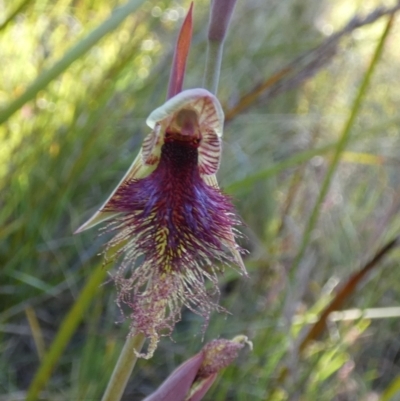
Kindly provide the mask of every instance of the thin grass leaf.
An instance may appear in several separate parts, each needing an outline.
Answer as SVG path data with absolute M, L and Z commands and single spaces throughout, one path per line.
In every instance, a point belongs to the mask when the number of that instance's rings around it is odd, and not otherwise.
M 243 179 L 235 181 L 235 182 L 224 187 L 224 190 L 229 193 L 233 193 L 237 191 L 245 190 L 252 187 L 255 183 L 261 180 L 266 179 L 272 176 L 276 175 L 285 170 L 289 168 L 294 167 L 300 164 L 308 161 L 314 157 L 314 156 L 327 154 L 333 150 L 336 144 L 330 144 L 323 147 L 315 149 L 307 150 L 303 152 L 300 152 L 291 157 L 279 162 L 275 163 L 274 165 L 263 170 L 258 171 L 256 174 L 250 175 Z
M 329 189 L 331 181 L 340 161 L 343 152 L 350 139 L 350 133 L 356 118 L 359 112 L 373 73 L 382 53 L 383 48 L 393 23 L 394 15 L 392 14 L 389 18 L 383 33 L 377 45 L 368 69 L 365 74 L 354 102 L 349 117 L 337 144 L 334 153 L 333 158 L 326 174 L 318 197 L 304 231 L 302 238 L 302 242 L 291 269 L 292 275 L 297 269 L 308 245 L 312 232 L 318 219 L 322 203 Z M 386 253 L 397 245 L 398 239 L 397 237 L 383 247 L 367 265 L 352 276 L 328 307 L 324 311 L 319 320 L 312 328 L 300 345 L 299 349 L 304 350 L 307 344 L 313 339 L 320 335 L 325 328 L 326 319 L 331 312 L 341 305 L 353 292 L 358 284 Z M 288 375 L 289 371 L 288 367 L 284 366 L 281 370 L 278 376 L 277 383 L 283 383 Z M 279 388 L 274 388 L 271 392 L 272 398 L 279 393 Z
M 380 401 L 384 401 L 397 400 L 400 392 L 400 375 L 398 375 L 392 380 L 388 386 L 384 391 L 380 399 Z
M 361 283 L 368 273 L 379 266 L 379 262 L 385 257 L 394 249 L 399 245 L 399 238 L 397 237 L 390 241 L 378 251 L 374 257 L 369 261 L 357 272 L 350 276 L 337 292 L 334 298 L 324 310 L 321 314 L 318 320 L 311 328 L 301 343 L 299 348 L 300 352 L 304 351 L 308 344 L 312 341 L 317 339 L 323 332 L 326 328 L 326 322 L 330 314 L 334 311 L 340 310 L 344 303 L 353 295 L 360 283 Z
M 4 109 L 0 113 L 0 124 L 2 124 L 26 103 L 31 100 L 52 81 L 65 71 L 70 65 L 81 57 L 106 35 L 114 30 L 132 13 L 137 10 L 144 0 L 131 0 L 123 6 L 116 8 L 109 18 L 91 32 L 74 46 L 57 62 L 49 69 L 40 74 L 30 86 L 25 91 L 22 95 L 13 101 Z
M 84 313 L 90 304 L 91 301 L 96 294 L 107 273 L 107 269 L 104 268 L 103 264 L 99 264 L 93 271 L 88 281 L 68 314 L 63 321 L 59 330 L 48 351 L 45 355 L 32 381 L 27 393 L 26 401 L 33 401 L 37 399 L 40 392 L 46 385 L 54 368 L 83 317 Z
M 400 8 L 400 3 L 390 8 L 386 8 L 378 7 L 365 17 L 354 17 L 350 21 L 343 29 L 333 34 L 317 47 L 308 51 L 296 58 L 271 76 L 248 92 L 241 96 L 236 105 L 228 109 L 225 113 L 225 123 L 230 121 L 253 105 L 261 96 L 268 92 L 268 97 L 272 98 L 278 94 L 298 86 L 306 79 L 310 79 L 312 77 L 331 60 L 336 53 L 336 49 L 340 39 L 346 35 L 350 34 L 356 29 L 374 22 L 383 16 L 389 15 L 393 16 Z
M 312 232 L 318 220 L 322 204 L 329 190 L 331 182 L 339 164 L 343 152 L 348 144 L 353 126 L 359 113 L 373 74 L 380 58 L 388 35 L 393 24 L 394 14 L 391 14 L 378 44 L 376 48 L 371 61 L 369 67 L 364 76 L 358 92 L 355 99 L 347 122 L 339 139 L 331 162 L 324 179 L 321 189 L 303 233 L 302 237 L 302 241 L 297 254 L 292 265 L 291 271 L 295 272 L 304 255 L 310 240 Z
M 22 0 L 19 5 L 15 7 L 15 8 L 5 20 L 0 24 L 0 31 L 4 30 L 9 24 L 10 22 L 14 20 L 14 18 L 24 10 L 29 4 L 30 3 L 34 1 L 32 0 Z

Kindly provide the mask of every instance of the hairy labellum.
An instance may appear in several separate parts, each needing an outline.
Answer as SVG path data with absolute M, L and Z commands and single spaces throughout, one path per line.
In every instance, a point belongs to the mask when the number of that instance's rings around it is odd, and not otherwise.
M 124 213 L 112 221 L 108 227 L 119 232 L 109 244 L 109 247 L 126 240 L 121 252 L 125 254 L 120 272 L 116 279 L 120 292 L 119 301 L 130 305 L 133 309 L 133 327 L 157 341 L 155 334 L 162 329 L 171 329 L 180 316 L 181 303 L 200 314 L 207 320 L 211 310 L 217 308 L 210 295 L 206 293 L 204 280 L 208 277 L 214 284 L 217 293 L 217 281 L 214 262 L 230 263 L 235 261 L 227 246 L 232 242 L 232 228 L 239 223 L 229 198 L 218 189 L 207 185 L 201 177 L 198 166 L 198 141 L 166 140 L 162 147 L 160 160 L 156 169 L 147 177 L 140 180 L 129 180 L 122 185 L 106 207 L 104 211 Z M 139 257 L 145 258 L 140 266 L 133 270 L 132 277 L 125 279 L 125 269 L 134 267 Z
M 235 227 L 239 222 L 229 198 L 220 191 L 215 175 L 219 166 L 224 115 L 218 100 L 205 89 L 191 89 L 179 93 L 149 115 L 147 123 L 152 130 L 145 139 L 140 152 L 121 181 L 103 205 L 77 232 L 90 228 L 101 222 L 110 220 L 105 230 L 116 233 L 107 246 L 107 254 L 118 247 L 115 257 L 123 257 L 115 280 L 119 290 L 118 301 L 119 305 L 128 305 L 132 311 L 132 331 L 141 332 L 151 339 L 146 357 L 151 357 L 161 334 L 171 334 L 174 325 L 180 318 L 182 304 L 204 317 L 207 324 L 211 310 L 220 309 L 214 298 L 218 293 L 216 272 L 221 265 L 233 263 L 239 267 L 241 273 L 247 274 L 235 239 Z M 214 284 L 210 294 L 206 289 L 206 279 Z

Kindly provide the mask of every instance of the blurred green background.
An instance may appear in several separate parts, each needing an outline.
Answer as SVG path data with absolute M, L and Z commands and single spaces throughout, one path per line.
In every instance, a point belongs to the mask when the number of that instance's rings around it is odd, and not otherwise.
M 356 15 L 367 16 L 380 6 L 393 7 L 394 1 L 239 0 L 226 43 L 218 96 L 225 109 L 224 153 L 219 178 L 222 188 L 231 195 L 246 225 L 244 245 L 251 253 L 244 259 L 251 278 L 245 279 L 229 268 L 220 279 L 221 304 L 233 314 L 213 314 L 204 340 L 246 334 L 254 342 L 254 352 L 243 351 L 239 359 L 218 378 L 205 400 L 394 400 L 400 385 L 400 252 L 394 249 L 376 265 L 342 304 L 345 313 L 332 315 L 321 335 L 311 340 L 303 353 L 298 352 L 301 340 L 344 282 L 400 231 L 400 114 L 399 70 L 400 19 L 395 17 L 358 116 L 351 130 L 349 143 L 339 163 L 302 258 L 295 262 L 306 231 L 306 226 L 344 126 L 353 108 L 353 101 L 387 22 L 387 15 L 355 29 L 351 27 L 333 44 L 328 41 Z M 62 324 L 69 326 L 72 337 L 55 361 L 52 374 L 40 395 L 40 400 L 98 400 L 103 392 L 128 330 L 115 301 L 115 290 L 99 255 L 107 239 L 93 230 L 74 236 L 73 231 L 100 206 L 133 160 L 148 130 L 144 122 L 148 114 L 165 100 L 174 43 L 189 1 L 131 1 L 133 12 L 116 22 L 122 1 L 30 0 L 0 2 L 0 7 L 0 177 L 0 401 L 23 400 L 35 374 Z M 184 310 L 182 322 L 177 325 L 172 340 L 164 338 L 151 361 L 139 360 L 123 400 L 140 400 L 153 391 L 176 366 L 202 348 L 201 319 Z M 194 35 L 184 88 L 200 87 L 204 69 L 209 1 L 195 0 Z M 87 281 L 96 273 L 98 282 L 86 300 L 87 308 L 76 312 L 74 324 L 65 320 Z M 40 75 L 29 102 L 14 103 Z M 60 58 L 67 62 L 58 75 L 49 75 Z M 94 29 L 102 39 L 88 45 L 87 38 Z M 246 98 L 255 88 L 265 88 L 247 102 Z M 108 19 L 116 24 L 103 24 Z

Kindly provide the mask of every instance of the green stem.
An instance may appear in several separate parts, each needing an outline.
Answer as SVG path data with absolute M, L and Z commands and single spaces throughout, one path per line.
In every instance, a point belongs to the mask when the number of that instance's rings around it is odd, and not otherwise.
M 392 14 L 389 19 L 385 29 L 381 37 L 367 71 L 364 76 L 351 110 L 349 117 L 337 144 L 332 160 L 325 177 L 318 197 L 315 204 L 302 237 L 302 241 L 298 252 L 294 260 L 292 267 L 292 274 L 296 271 L 304 255 L 310 240 L 312 232 L 318 220 L 322 204 L 330 187 L 331 182 L 340 161 L 341 156 L 347 145 L 350 137 L 351 130 L 358 115 L 373 73 L 380 57 L 381 56 L 384 44 L 392 25 L 394 14 Z
M 134 351 L 140 352 L 145 340 L 145 337 L 141 332 L 132 336 L 130 334 L 127 338 L 111 377 L 101 401 L 119 401 L 122 396 L 137 360 L 137 356 Z
M 211 93 L 216 94 L 218 89 L 223 50 L 223 41 L 208 40 L 207 54 L 206 65 L 204 79 L 203 83 L 203 87 L 209 90 Z

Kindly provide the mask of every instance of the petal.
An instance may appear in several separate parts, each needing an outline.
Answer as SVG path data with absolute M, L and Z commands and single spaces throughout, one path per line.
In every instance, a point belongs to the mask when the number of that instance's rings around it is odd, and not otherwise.
M 219 187 L 215 173 L 210 175 L 203 175 L 202 178 L 206 184 L 210 186 L 215 188 L 219 188 Z
M 181 28 L 175 49 L 168 90 L 168 98 L 170 98 L 178 93 L 182 91 L 183 81 L 186 67 L 186 63 L 190 47 L 192 37 L 192 33 L 193 17 L 192 19 L 193 2 L 192 2 L 186 17 Z
M 151 133 L 147 135 L 143 142 L 142 148 L 130 167 L 119 183 L 115 188 L 110 195 L 97 212 L 74 232 L 76 234 L 86 230 L 117 215 L 118 213 L 103 211 L 109 203 L 122 184 L 128 180 L 135 179 L 140 179 L 149 175 L 155 168 L 159 159 L 159 155 L 161 150 L 161 144 L 159 140 L 159 127 L 155 125 L 155 129 Z
M 221 369 L 227 367 L 237 356 L 240 349 L 246 344 L 252 349 L 252 344 L 245 335 L 240 335 L 231 340 L 222 339 L 214 340 L 204 346 L 203 350 L 179 366 L 161 385 L 154 393 L 147 397 L 144 401 L 200 401 L 212 385 Z
M 201 365 L 204 358 L 203 352 L 200 352 L 181 365 L 174 371 L 154 393 L 147 397 L 144 401 L 183 401 L 190 388 Z
M 215 373 L 194 383 L 184 401 L 199 401 L 202 399 L 209 389 L 214 382 L 218 375 L 219 374 Z
M 224 368 L 231 364 L 237 356 L 240 349 L 246 344 L 248 344 L 252 350 L 252 344 L 245 335 L 240 335 L 231 340 L 222 339 L 214 340 L 204 346 L 202 350 L 204 354 L 204 360 L 198 371 L 197 377 L 184 401 L 200 401 L 209 389 L 215 380 L 219 372 Z
M 108 204 L 117 191 L 124 182 L 131 179 L 140 179 L 149 175 L 155 168 L 160 156 L 161 148 L 164 138 L 165 131 L 169 124 L 182 109 L 193 110 L 197 115 L 200 132 L 204 138 L 199 148 L 199 166 L 202 174 L 213 174 L 218 170 L 221 150 L 221 139 L 223 132 L 224 113 L 221 106 L 217 98 L 211 93 L 205 89 L 197 88 L 184 91 L 171 98 L 162 106 L 153 111 L 146 121 L 147 125 L 153 130 L 145 139 L 141 150 L 127 172 L 108 198 L 97 212 L 87 221 L 74 232 L 79 233 L 115 216 L 118 213 L 104 212 L 103 210 Z
M 225 245 L 229 250 L 234 258 L 235 263 L 240 267 L 240 271 L 246 276 L 247 276 L 247 272 L 243 261 L 237 245 L 236 243 L 234 234 L 232 230 L 231 231 L 229 241 L 225 241 Z M 206 184 L 210 186 L 215 188 L 219 188 L 219 187 L 215 173 L 210 175 L 202 175 L 202 178 Z
M 219 166 L 221 147 L 220 138 L 222 137 L 223 129 L 224 116 L 222 108 L 217 98 L 211 93 L 204 89 L 197 88 L 184 91 L 170 99 L 162 106 L 153 111 L 148 118 L 146 122 L 149 127 L 153 130 L 145 139 L 141 150 L 136 158 L 122 179 L 102 206 L 92 217 L 76 230 L 75 233 L 79 233 L 115 216 L 118 213 L 104 212 L 103 210 L 108 204 L 117 191 L 124 182 L 131 179 L 140 179 L 146 177 L 154 170 L 159 159 L 166 129 L 179 111 L 186 109 L 195 111 L 198 118 L 199 127 L 204 139 L 199 148 L 199 166 L 202 174 L 212 174 L 216 172 Z
M 215 174 L 218 171 L 219 167 L 222 149 L 221 146 L 221 138 L 212 130 L 208 130 L 204 129 L 201 131 L 202 137 L 198 151 L 198 162 L 200 174 L 205 175 Z
M 146 122 L 152 128 L 160 126 L 160 135 L 172 127 L 179 118 L 182 111 L 190 111 L 195 113 L 196 118 L 199 130 L 201 134 L 201 140 L 199 148 L 199 167 L 201 175 L 206 175 L 215 174 L 219 168 L 221 153 L 221 138 L 223 134 L 223 128 L 224 116 L 222 108 L 217 98 L 207 90 L 198 88 L 184 91 L 175 96 L 169 100 L 162 106 L 153 111 L 148 118 Z
M 198 371 L 197 378 L 200 379 L 208 377 L 220 371 L 228 366 L 237 358 L 239 351 L 247 344 L 251 344 L 246 336 L 242 335 L 239 335 L 230 340 L 222 338 L 213 340 L 205 345 L 202 350 L 205 356 L 202 364 Z
M 201 132 L 214 131 L 218 137 L 222 137 L 223 132 L 224 114 L 219 101 L 213 94 L 205 89 L 197 88 L 183 91 L 167 101 L 166 103 L 152 112 L 147 119 L 146 123 L 150 128 L 154 129 L 157 123 L 162 124 L 163 128 L 167 127 L 169 123 L 174 117 L 176 113 L 183 109 L 194 110 L 198 116 L 199 124 Z

